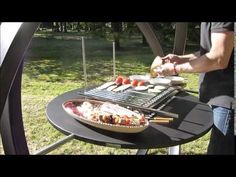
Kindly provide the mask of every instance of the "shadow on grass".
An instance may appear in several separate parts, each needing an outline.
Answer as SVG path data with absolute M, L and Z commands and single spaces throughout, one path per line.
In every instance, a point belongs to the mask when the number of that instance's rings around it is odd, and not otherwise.
M 75 82 L 84 80 L 84 75 L 82 63 L 81 46 L 81 41 L 57 39 L 49 37 L 50 38 L 44 38 L 39 36 L 34 38 L 26 56 L 24 71 L 25 74 L 31 79 L 48 82 Z M 86 47 L 86 61 L 88 82 L 103 82 L 109 80 L 113 75 L 112 50 L 112 42 L 99 39 L 87 39 L 85 43 Z M 123 75 L 127 76 L 133 74 L 149 72 L 149 67 L 153 59 L 153 56 L 150 49 L 146 46 L 138 45 L 133 41 L 124 42 L 124 46 L 122 51 L 116 51 L 116 59 L 117 75 Z
M 40 81 L 51 82 L 63 82 L 72 81 L 70 82 L 80 81 L 84 80 L 84 78 L 82 62 L 76 62 L 76 61 L 70 64 L 64 63 L 63 61 L 59 61 L 52 59 L 44 59 L 36 61 L 32 61 L 29 63 L 25 63 L 24 72 L 30 79 L 35 79 Z M 87 74 L 88 79 L 94 79 L 98 81 L 104 81 L 104 77 L 112 74 L 112 66 L 110 63 L 106 63 L 97 61 L 95 61 L 87 63 Z
M 46 34 L 36 35 L 37 37 L 33 38 L 31 45 L 27 53 L 24 70 L 25 73 L 29 78 L 47 82 L 75 82 L 84 80 L 84 76 L 82 63 L 81 42 L 77 40 L 80 36 L 75 34 L 71 35 L 69 34 L 60 36 L 59 34 Z M 116 52 L 116 63 L 117 75 L 122 75 L 126 76 L 134 74 L 141 74 L 148 73 L 151 64 L 155 56 L 152 53 L 151 49 L 147 46 L 142 45 L 141 41 L 136 39 L 133 40 L 123 39 L 121 41 L 122 50 Z M 103 82 L 109 80 L 113 75 L 112 52 L 112 42 L 104 39 L 93 39 L 88 37 L 85 41 L 86 51 L 86 61 L 88 82 Z M 77 39 L 75 41 L 73 37 Z

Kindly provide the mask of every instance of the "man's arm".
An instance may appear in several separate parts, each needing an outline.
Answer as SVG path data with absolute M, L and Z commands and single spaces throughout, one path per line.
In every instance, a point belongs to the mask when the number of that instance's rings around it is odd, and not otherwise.
M 201 56 L 196 59 L 198 60 L 189 60 L 188 62 L 181 64 L 177 64 L 176 67 L 176 71 L 179 73 L 184 72 L 188 72 L 190 73 L 195 72 L 199 73 L 203 72 L 207 72 L 220 69 L 223 69 L 227 67 L 229 62 L 230 58 L 234 45 L 234 35 L 233 31 L 228 31 L 226 32 L 212 33 L 211 36 L 212 47 L 210 51 L 204 55 Z
M 200 51 L 197 51 L 197 52 L 189 54 L 184 55 L 180 55 L 178 56 L 182 59 L 185 59 L 189 61 L 190 60 L 196 59 L 196 58 L 200 57 Z
M 198 58 L 200 55 L 200 51 L 197 52 L 185 55 L 181 55 L 169 54 L 164 57 L 160 58 L 165 62 L 163 63 L 175 63 L 180 64 L 188 62 L 191 60 Z

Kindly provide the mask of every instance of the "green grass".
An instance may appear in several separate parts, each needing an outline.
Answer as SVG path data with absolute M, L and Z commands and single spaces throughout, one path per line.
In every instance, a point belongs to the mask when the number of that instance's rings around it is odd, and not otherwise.
M 65 136 L 54 128 L 47 120 L 45 113 L 45 108 L 50 100 L 63 93 L 71 90 L 84 87 L 81 51 L 81 43 L 79 33 L 68 34 L 44 33 L 41 32 L 36 34 L 26 55 L 26 59 L 24 64 L 24 68 L 22 86 L 22 101 L 23 119 L 28 146 L 31 154 L 42 148 L 55 142 Z M 88 85 L 99 84 L 110 80 L 112 75 L 112 42 L 104 39 L 94 38 L 90 36 L 85 36 L 88 80 Z M 121 41 L 122 51 L 116 51 L 116 58 L 117 74 L 126 76 L 134 74 L 138 74 L 147 73 L 154 57 L 149 47 L 141 45 L 140 38 L 125 38 Z M 48 154 L 135 154 L 136 150 L 130 149 L 120 149 L 100 146 L 91 144 L 76 140 L 72 140 L 64 145 Z M 182 145 L 182 154 L 205 154 L 209 137 L 209 133 L 193 142 Z M 197 90 L 198 76 L 195 74 L 182 74 L 188 81 L 187 89 Z M 150 150 L 149 154 L 166 154 L 166 148 L 154 149 Z M 0 154 L 4 154 L 2 144 L 0 144 Z

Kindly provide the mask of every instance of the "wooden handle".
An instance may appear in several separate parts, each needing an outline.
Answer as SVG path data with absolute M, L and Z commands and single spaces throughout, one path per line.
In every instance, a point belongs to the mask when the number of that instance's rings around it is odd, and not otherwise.
M 167 120 L 149 120 L 150 123 L 169 123 L 171 121 Z
M 155 117 L 151 119 L 156 120 L 164 120 L 173 121 L 173 118 L 167 117 Z
M 156 123 L 169 123 L 174 120 L 172 119 L 174 118 L 164 117 L 154 117 L 153 119 L 152 117 L 150 121 L 149 119 L 149 122 Z

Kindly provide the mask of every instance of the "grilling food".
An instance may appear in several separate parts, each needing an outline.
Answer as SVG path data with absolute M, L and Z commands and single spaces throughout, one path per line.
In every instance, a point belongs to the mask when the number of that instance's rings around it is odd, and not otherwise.
M 115 85 L 111 85 L 113 86 L 109 86 L 107 89 L 107 91 L 111 91 L 119 86 Z
M 121 85 L 123 81 L 123 77 L 122 76 L 118 76 L 115 81 L 116 85 Z
M 137 86 L 144 86 L 145 84 L 146 83 L 142 80 L 138 82 Z
M 85 119 L 86 119 L 90 120 L 94 122 L 110 124 L 114 125 L 133 126 L 143 126 L 147 124 L 148 123 L 143 114 L 138 113 L 140 112 L 130 110 L 115 104 L 110 103 L 106 102 L 101 104 L 92 104 L 89 102 L 85 101 L 83 102 L 69 101 L 63 104 L 66 111 L 74 114 Z
M 135 87 L 138 85 L 138 81 L 137 80 L 133 80 L 131 83 L 132 86 Z
M 126 78 L 124 80 L 123 78 L 123 83 L 124 85 L 129 84 L 130 84 L 130 80 Z
M 117 92 L 123 91 L 131 87 L 131 84 L 124 84 L 126 85 L 122 85 L 112 90 L 112 91 Z
M 152 78 L 154 78 L 158 76 L 157 72 L 156 71 L 157 68 L 160 68 L 163 63 L 163 59 L 162 61 L 161 57 L 157 56 L 154 60 L 151 66 L 150 70 L 150 74 Z

